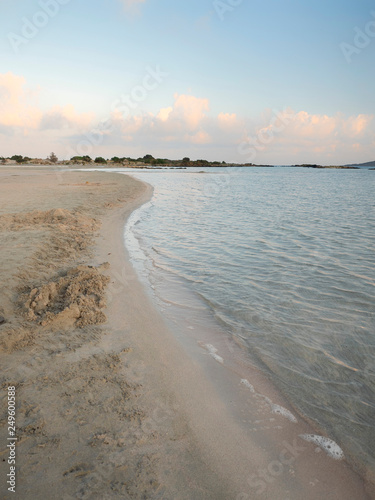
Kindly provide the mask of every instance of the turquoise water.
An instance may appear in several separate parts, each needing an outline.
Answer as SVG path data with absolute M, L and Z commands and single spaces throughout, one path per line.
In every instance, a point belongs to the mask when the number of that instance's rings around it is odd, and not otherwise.
M 150 283 L 156 295 L 162 300 L 166 289 L 163 275 L 188 288 L 219 324 L 246 347 L 248 356 L 271 375 L 275 383 L 301 413 L 313 421 L 342 447 L 347 456 L 375 471 L 375 245 L 375 172 L 367 170 L 315 170 L 283 167 L 279 168 L 223 169 L 201 173 L 197 170 L 145 171 L 137 173 L 137 177 L 153 185 L 155 189 L 152 201 L 137 211 L 129 221 L 128 234 L 138 245 L 128 244 L 134 262 L 143 261 L 140 270 Z

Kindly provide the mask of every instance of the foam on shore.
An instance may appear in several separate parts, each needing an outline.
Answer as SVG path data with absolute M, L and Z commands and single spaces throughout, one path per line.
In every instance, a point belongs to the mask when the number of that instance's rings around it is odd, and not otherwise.
M 306 441 L 314 443 L 322 449 L 332 458 L 336 460 L 341 460 L 345 458 L 343 451 L 334 441 L 326 437 L 317 435 L 307 434 L 298 436 Z

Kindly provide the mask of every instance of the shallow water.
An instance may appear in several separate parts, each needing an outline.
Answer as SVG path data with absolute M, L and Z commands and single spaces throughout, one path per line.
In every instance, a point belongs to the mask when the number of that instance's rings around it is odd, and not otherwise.
M 375 254 L 375 172 L 367 170 L 314 170 L 284 168 L 223 169 L 201 173 L 196 170 L 159 172 L 142 171 L 134 175 L 155 187 L 153 200 L 134 213 L 129 221 L 126 240 L 134 265 L 151 286 L 159 303 L 173 308 L 174 301 L 187 309 L 187 318 L 202 310 L 209 313 L 221 327 L 245 344 L 250 359 L 272 375 L 274 381 L 298 410 L 316 423 L 343 448 L 345 455 L 375 470 Z

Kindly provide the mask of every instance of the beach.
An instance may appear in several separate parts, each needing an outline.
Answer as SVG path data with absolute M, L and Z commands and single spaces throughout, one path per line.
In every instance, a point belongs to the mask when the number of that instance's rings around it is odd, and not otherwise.
M 10 167 L 0 169 L 0 277 L 1 281 L 0 314 L 3 320 L 0 326 L 2 425 L 0 429 L 1 457 L 1 498 L 39 498 L 84 499 L 129 498 L 142 499 L 312 499 L 374 499 L 374 489 L 353 470 L 331 443 L 324 448 L 299 436 L 314 436 L 318 433 L 310 424 L 295 415 L 294 410 L 265 375 L 247 363 L 240 346 L 214 337 L 214 332 L 208 333 L 202 349 L 201 336 L 192 333 L 191 338 L 180 338 L 168 327 L 138 279 L 124 247 L 124 225 L 131 212 L 152 197 L 152 187 L 130 177 L 113 173 Z M 9 386 L 16 388 L 16 494 L 7 491 L 6 477 L 9 472 L 6 417 L 7 390 Z

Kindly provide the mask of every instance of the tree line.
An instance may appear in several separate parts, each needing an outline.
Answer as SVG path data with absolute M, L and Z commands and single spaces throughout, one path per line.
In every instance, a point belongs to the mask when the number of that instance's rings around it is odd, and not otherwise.
M 97 157 L 94 159 L 87 155 L 81 156 L 73 156 L 69 161 L 73 163 L 83 162 L 84 163 L 94 163 L 104 165 L 109 163 L 122 164 L 141 163 L 154 166 L 170 165 L 195 166 L 223 166 L 227 164 L 223 160 L 222 162 L 216 161 L 211 162 L 201 159 L 191 161 L 189 157 L 185 157 L 181 160 L 172 160 L 164 158 L 155 158 L 150 154 L 146 154 L 145 156 L 137 158 L 115 156 L 109 159 L 106 159 L 102 157 Z M 14 155 L 7 158 L 0 156 L 0 161 L 2 164 L 6 164 L 8 160 L 14 161 L 19 164 L 23 164 L 31 161 L 34 159 L 29 157 L 20 155 Z M 45 159 L 55 165 L 58 161 L 58 156 L 53 152 Z

